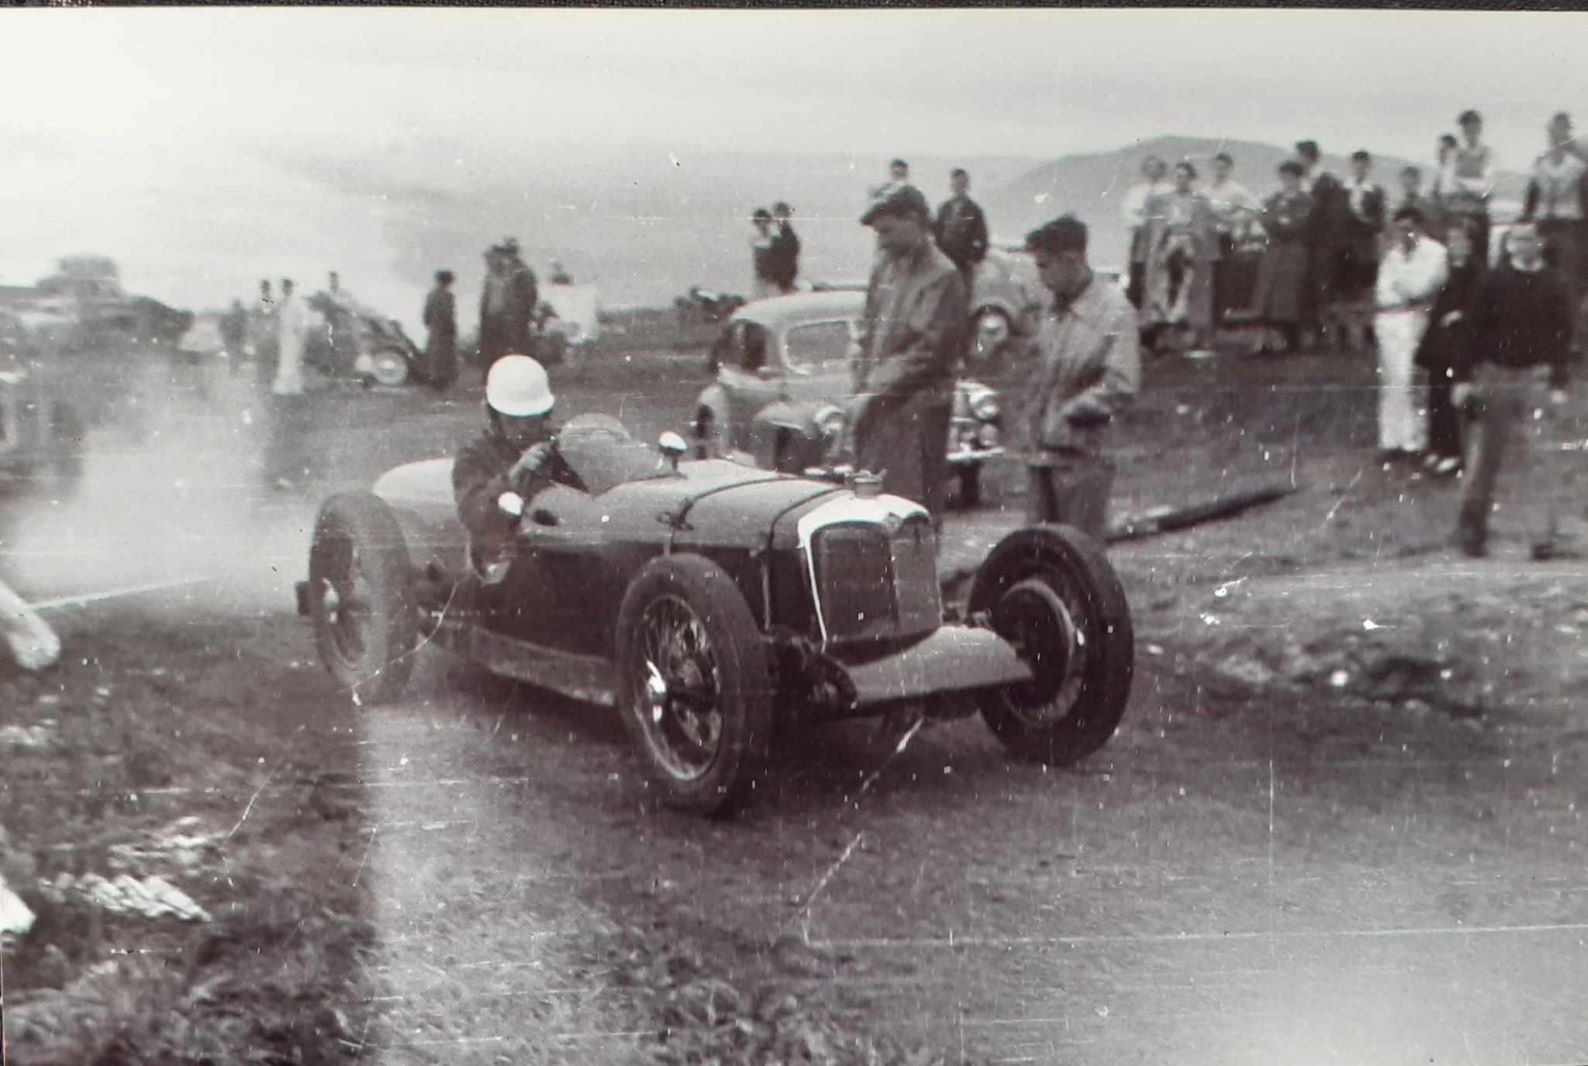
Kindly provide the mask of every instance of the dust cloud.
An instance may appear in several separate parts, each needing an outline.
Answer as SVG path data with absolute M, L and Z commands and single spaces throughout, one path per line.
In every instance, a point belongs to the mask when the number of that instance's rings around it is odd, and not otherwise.
M 41 480 L 5 498 L 0 538 L 0 573 L 29 600 L 40 603 L 167 583 L 183 583 L 180 595 L 208 606 L 257 613 L 292 609 L 292 584 L 305 569 L 314 506 L 308 495 L 273 492 L 264 473 L 271 423 L 263 392 L 249 366 L 234 369 L 218 356 L 196 365 L 147 351 L 76 357 L 69 365 L 50 367 L 52 397 L 74 405 L 86 426 L 82 475 L 75 486 L 62 489 Z

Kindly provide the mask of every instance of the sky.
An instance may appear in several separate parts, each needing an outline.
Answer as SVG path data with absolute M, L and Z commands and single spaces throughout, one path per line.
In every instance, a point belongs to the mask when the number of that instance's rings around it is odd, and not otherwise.
M 619 171 L 632 160 L 687 159 L 691 152 L 850 153 L 867 175 L 893 155 L 1050 157 L 1118 147 L 1162 133 L 1226 136 L 1283 143 L 1309 135 L 1334 151 L 1358 147 L 1423 159 L 1463 107 L 1479 107 L 1502 163 L 1521 168 L 1538 152 L 1547 115 L 1588 101 L 1588 65 L 1580 61 L 1587 16 L 1569 13 L 1208 10 L 1147 11 L 532 11 L 464 9 L 54 9 L 0 10 L 0 61 L 12 103 L 0 115 L 0 186 L 9 204 L 0 221 L 0 282 L 30 282 L 66 251 L 104 250 L 121 260 L 129 287 L 190 305 L 216 299 L 263 272 L 316 274 L 329 256 L 372 279 L 391 276 L 393 228 L 382 199 L 404 187 L 464 191 L 487 169 L 501 182 L 521 173 L 578 183 L 583 167 Z M 325 166 L 349 172 L 328 182 Z

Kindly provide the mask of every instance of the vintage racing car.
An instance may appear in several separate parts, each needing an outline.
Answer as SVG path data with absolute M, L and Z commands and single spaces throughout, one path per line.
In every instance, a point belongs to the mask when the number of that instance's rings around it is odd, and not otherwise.
M 775 297 L 751 303 L 735 312 L 712 347 L 709 363 L 717 381 L 699 394 L 693 431 L 697 456 L 727 457 L 790 473 L 832 465 L 844 433 L 852 390 L 851 368 L 866 293 L 842 289 Z M 979 503 L 981 467 L 1002 454 L 1000 401 L 995 390 L 974 380 L 958 381 L 946 453 L 962 507 Z
M 613 420 L 593 415 L 572 419 L 559 435 L 559 448 L 587 491 L 556 485 L 525 501 L 508 492 L 499 504 L 521 524 L 506 560 L 475 560 L 455 511 L 448 458 L 406 464 L 381 475 L 371 490 L 333 495 L 318 512 L 306 581 L 298 584 L 299 611 L 311 618 L 324 665 L 364 706 L 395 700 L 405 688 L 416 649 L 423 640 L 450 649 L 491 671 L 587 701 L 618 706 L 651 783 L 670 806 L 705 814 L 726 812 L 750 797 L 776 731 L 827 719 L 897 711 L 913 720 L 980 712 L 996 735 L 1016 754 L 1058 765 L 1078 760 L 1107 742 L 1125 710 L 1134 666 L 1131 620 L 1122 588 L 1099 546 L 1064 526 L 1014 531 L 995 547 L 975 573 L 962 621 L 945 619 L 932 521 L 918 504 L 880 492 L 876 478 L 857 475 L 847 487 L 720 460 L 680 460 L 688 446 L 679 434 L 664 434 L 658 449 L 634 439 Z

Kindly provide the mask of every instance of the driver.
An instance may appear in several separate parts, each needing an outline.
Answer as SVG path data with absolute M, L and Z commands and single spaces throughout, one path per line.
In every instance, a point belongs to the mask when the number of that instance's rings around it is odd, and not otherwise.
M 558 451 L 550 415 L 555 401 L 545 369 L 535 360 L 522 354 L 505 354 L 489 370 L 486 387 L 487 429 L 456 456 L 452 476 L 455 500 L 461 522 L 467 530 L 475 559 L 483 564 L 499 557 L 512 542 L 519 515 L 503 506 L 503 495 L 516 494 L 520 505 L 554 483 L 584 490 L 581 480 Z

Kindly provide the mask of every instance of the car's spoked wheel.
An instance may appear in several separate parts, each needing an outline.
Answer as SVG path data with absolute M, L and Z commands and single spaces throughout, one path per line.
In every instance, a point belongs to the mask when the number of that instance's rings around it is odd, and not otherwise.
M 646 737 L 657 759 L 681 779 L 696 779 L 710 767 L 722 739 L 721 687 L 717 664 L 708 634 L 689 606 L 673 596 L 655 600 L 646 611 L 642 624 Z
M 667 805 L 700 814 L 725 814 L 745 801 L 764 763 L 770 738 L 773 700 L 768 652 L 758 623 L 734 581 L 722 568 L 702 556 L 679 553 L 655 558 L 634 578 L 619 610 L 617 640 L 620 707 L 625 725 L 641 756 L 646 777 Z
M 413 652 L 417 642 L 419 617 L 413 596 L 411 560 L 399 525 L 384 501 L 369 493 L 346 493 L 331 497 L 322 507 L 316 523 L 309 564 L 309 608 L 321 657 L 330 673 L 366 704 L 390 701 L 401 693 L 411 672 Z
M 320 603 L 331 646 L 344 668 L 356 668 L 367 652 L 367 629 L 373 617 L 369 596 L 370 580 L 362 573 L 356 543 L 344 538 L 327 544 L 327 571 L 319 580 Z
M 1033 673 L 1029 681 L 984 692 L 977 701 L 989 727 L 1010 750 L 1022 756 L 1053 764 L 1072 763 L 1101 747 L 1111 737 L 1128 704 L 1134 661 L 1133 631 L 1123 589 L 1100 545 L 1076 530 L 1061 526 L 1040 526 L 1017 531 L 998 544 L 978 572 L 968 602 L 969 612 L 1004 638 Z

